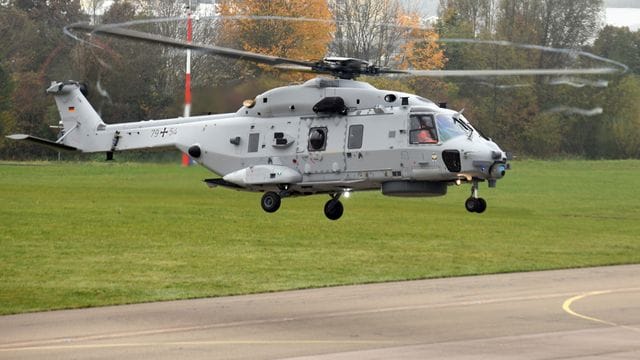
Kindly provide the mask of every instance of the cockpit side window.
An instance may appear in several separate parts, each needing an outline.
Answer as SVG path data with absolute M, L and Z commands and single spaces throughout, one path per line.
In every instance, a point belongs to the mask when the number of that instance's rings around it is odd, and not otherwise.
M 359 149 L 362 147 L 363 137 L 363 125 L 352 125 L 349 127 L 348 138 L 348 149 Z
M 439 142 L 433 115 L 429 114 L 412 114 L 410 117 L 410 127 L 409 132 L 411 144 L 435 144 Z

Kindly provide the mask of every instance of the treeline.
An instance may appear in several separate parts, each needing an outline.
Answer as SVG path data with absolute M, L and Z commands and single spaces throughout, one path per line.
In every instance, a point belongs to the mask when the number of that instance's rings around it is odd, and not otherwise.
M 384 66 L 420 69 L 487 69 L 589 67 L 604 65 L 592 59 L 504 46 L 437 42 L 438 37 L 507 41 L 589 51 L 630 65 L 629 73 L 623 76 L 566 78 L 546 77 L 485 78 L 436 80 L 428 78 L 362 78 L 378 87 L 412 92 L 463 110 L 468 118 L 507 149 L 523 156 L 549 157 L 622 158 L 640 157 L 640 34 L 624 28 L 602 27 L 603 1 L 597 0 L 440 0 L 440 21 L 430 30 L 421 30 L 420 2 L 392 0 L 315 0 L 303 1 L 218 0 L 216 6 L 194 8 L 200 18 L 194 22 L 194 41 L 231 47 L 273 55 L 311 60 L 330 55 L 363 58 Z M 126 21 L 187 16 L 184 3 L 153 0 L 116 1 L 99 16 L 95 13 L 104 1 L 90 0 L 84 10 L 78 0 L 0 0 L 0 135 L 0 159 L 54 158 L 58 155 L 50 150 L 9 141 L 3 135 L 17 132 L 55 139 L 58 130 L 50 127 L 59 121 L 55 103 L 43 93 L 50 81 L 72 79 L 86 82 L 90 88 L 89 99 L 107 123 L 181 116 L 184 86 L 185 53 L 168 48 L 103 37 L 82 37 L 97 46 L 74 40 L 62 33 L 63 27 L 74 22 L 117 23 Z M 310 78 L 309 74 L 282 73 L 249 63 L 195 54 L 192 62 L 193 84 L 193 114 L 236 111 L 242 101 L 270 88 Z M 186 23 L 182 21 L 138 24 L 135 29 L 184 39 Z M 313 17 L 324 21 L 251 20 L 251 16 Z M 128 156 L 149 158 L 148 154 Z M 207 17 L 218 13 L 224 17 Z
M 494 40 L 586 51 L 627 64 L 629 68 L 628 74 L 610 76 L 534 77 L 480 79 L 448 82 L 452 106 L 466 109 L 465 114 L 506 148 L 522 155 L 541 157 L 574 156 L 589 158 L 636 158 L 640 157 L 640 32 L 632 32 L 627 28 L 603 27 L 603 0 L 441 0 L 440 21 L 437 26 L 439 35 L 445 38 L 473 38 L 483 40 Z M 492 45 L 446 44 L 447 68 L 530 69 L 543 68 L 608 67 L 613 66 L 585 57 Z

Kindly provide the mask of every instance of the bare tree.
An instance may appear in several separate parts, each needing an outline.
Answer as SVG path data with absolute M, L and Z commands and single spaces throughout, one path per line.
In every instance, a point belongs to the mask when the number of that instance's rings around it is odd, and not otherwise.
M 476 37 L 485 34 L 492 34 L 495 30 L 498 5 L 499 0 L 440 0 L 440 15 L 447 9 L 454 11 L 461 18 L 469 22 L 471 26 L 471 30 Z
M 336 23 L 336 30 L 334 40 L 330 47 L 330 52 L 337 55 L 364 59 L 383 66 L 389 66 L 396 57 L 398 51 L 410 29 L 404 28 L 402 22 L 402 16 L 405 14 L 399 0 L 331 0 L 329 4 Z
M 98 14 L 98 10 L 101 9 L 105 2 L 105 0 L 82 0 L 81 3 L 82 7 L 86 13 L 87 12 L 91 17 L 91 21 L 93 24 L 97 24 L 99 20 Z

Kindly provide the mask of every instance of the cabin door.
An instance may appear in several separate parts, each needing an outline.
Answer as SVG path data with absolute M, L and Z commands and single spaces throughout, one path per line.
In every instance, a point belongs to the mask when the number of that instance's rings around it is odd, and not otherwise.
M 304 174 L 340 174 L 346 170 L 346 157 L 345 153 L 347 124 L 347 118 L 343 116 L 329 116 L 325 117 L 305 117 L 300 119 L 296 157 L 296 161 L 299 171 Z

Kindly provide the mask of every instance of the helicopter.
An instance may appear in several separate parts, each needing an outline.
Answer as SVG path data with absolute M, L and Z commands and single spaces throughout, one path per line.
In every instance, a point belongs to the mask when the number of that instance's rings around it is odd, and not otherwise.
M 471 184 L 470 197 L 463 203 L 468 212 L 483 213 L 487 208 L 487 202 L 479 196 L 479 184 L 486 181 L 492 189 L 509 169 L 512 156 L 471 124 L 462 113 L 417 95 L 378 88 L 355 79 L 362 75 L 468 76 L 470 71 L 442 70 L 404 70 L 379 67 L 360 59 L 331 56 L 314 62 L 271 56 L 217 46 L 191 43 L 125 28 L 77 23 L 66 28 L 91 33 L 160 44 L 269 65 L 280 69 L 330 75 L 331 77 L 317 77 L 300 84 L 274 88 L 245 101 L 235 113 L 196 116 L 113 124 L 106 124 L 88 101 L 86 86 L 76 81 L 53 82 L 46 91 L 54 97 L 60 115 L 62 131 L 55 141 L 22 134 L 9 135 L 10 139 L 30 141 L 57 149 L 87 153 L 104 152 L 110 160 L 115 152 L 137 149 L 176 148 L 220 177 L 203 180 L 208 186 L 263 193 L 260 204 L 264 212 L 273 213 L 280 208 L 282 198 L 326 194 L 330 197 L 324 206 L 324 215 L 332 221 L 341 218 L 345 209 L 339 198 L 356 191 L 380 190 L 383 195 L 403 197 L 429 197 L 446 195 L 449 185 Z M 526 75 L 571 73 L 572 69 L 545 69 L 521 74 Z M 501 71 L 483 70 L 478 75 L 501 75 Z M 609 68 L 602 68 L 599 73 L 611 72 Z M 576 68 L 575 73 L 586 73 Z

